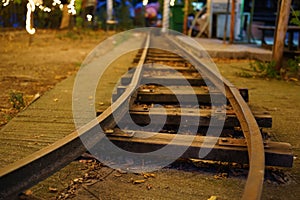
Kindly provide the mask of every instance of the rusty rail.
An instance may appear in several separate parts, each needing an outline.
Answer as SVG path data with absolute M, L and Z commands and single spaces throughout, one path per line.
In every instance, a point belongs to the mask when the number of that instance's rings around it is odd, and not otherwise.
M 121 97 L 115 102 L 101 115 L 89 123 L 60 140 L 47 147 L 40 150 L 12 164 L 0 169 L 0 199 L 16 199 L 21 192 L 33 186 L 53 174 L 79 157 L 86 151 L 86 147 L 82 144 L 81 137 L 95 137 L 95 135 L 99 135 L 96 127 L 105 122 L 109 126 L 113 126 L 115 120 L 113 119 L 112 112 L 113 111 L 112 107 L 117 108 L 114 112 L 117 112 L 119 117 L 125 112 L 121 109 L 127 108 L 121 105 L 128 103 L 130 97 L 134 92 L 139 82 L 143 65 L 147 52 L 150 41 L 150 35 L 148 35 L 145 44 L 143 54 L 138 64 L 137 69 L 134 74 L 132 82 Z M 101 140 L 101 135 L 96 141 L 92 141 L 89 145 L 94 145 L 97 141 Z
M 263 185 L 265 164 L 264 147 L 262 137 L 259 128 L 255 119 L 249 107 L 242 97 L 238 90 L 228 81 L 222 77 L 222 81 L 219 76 L 207 66 L 199 61 L 199 58 L 194 54 L 198 54 L 202 52 L 196 52 L 192 49 L 190 50 L 194 52 L 191 54 L 186 53 L 185 55 L 194 61 L 194 66 L 200 71 L 207 76 L 210 81 L 222 91 L 222 87 L 225 87 L 225 94 L 230 103 L 234 109 L 239 120 L 245 137 L 247 142 L 249 161 L 249 172 L 243 195 L 242 199 L 260 199 L 262 191 Z M 178 48 L 182 48 L 183 43 L 179 41 L 174 41 L 174 38 L 167 37 L 174 42 Z
M 124 105 L 129 103 L 130 96 L 134 94 L 135 90 L 141 79 L 141 72 L 147 52 L 147 48 L 150 42 L 150 36 L 148 35 L 143 53 L 136 69 L 130 85 L 126 89 L 124 93 L 106 110 L 97 118 L 73 133 L 49 146 L 31 155 L 4 168 L 0 169 L 0 199 L 13 199 L 17 197 L 17 194 L 41 181 L 68 164 L 85 152 L 86 150 L 81 141 L 80 137 L 83 136 L 97 135 L 97 131 L 96 127 L 103 123 L 108 124 L 109 127 L 114 126 L 117 119 L 113 119 L 112 112 L 114 107 L 118 109 L 113 111 L 119 114 L 115 115 L 121 118 L 124 112 Z M 243 195 L 243 199 L 260 199 L 262 189 L 264 173 L 264 148 L 262 139 L 258 125 L 248 106 L 236 88 L 231 83 L 215 74 L 210 68 L 200 61 L 195 54 L 198 52 L 189 53 L 185 52 L 184 54 L 201 73 L 205 74 L 208 79 L 217 87 L 222 91 L 221 87 L 225 87 L 224 96 L 225 94 L 236 112 L 244 133 L 247 142 L 250 167 L 248 178 L 245 187 Z M 183 44 L 171 37 L 167 37 L 181 49 Z M 101 140 L 101 136 L 99 136 L 98 140 Z

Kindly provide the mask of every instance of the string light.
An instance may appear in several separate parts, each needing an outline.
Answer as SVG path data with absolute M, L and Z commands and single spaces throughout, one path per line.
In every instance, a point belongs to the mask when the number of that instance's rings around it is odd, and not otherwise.
M 170 6 L 174 6 L 175 4 L 175 0 L 170 0 Z
M 31 9 L 36 6 L 41 10 L 45 12 L 50 12 L 52 11 L 51 8 L 43 6 L 43 0 L 27 0 L 30 2 L 31 12 L 34 12 L 34 9 Z M 71 0 L 67 7 L 69 8 L 68 12 L 73 15 L 76 15 L 75 2 L 77 0 Z M 61 0 L 53 0 L 52 6 L 54 6 L 58 5 L 61 10 L 63 7 Z M 4 7 L 8 6 L 12 0 L 2 0 L 3 6 Z M 27 11 L 28 9 L 28 4 L 27 6 Z M 28 11 L 27 14 L 28 16 Z
M 89 22 L 92 21 L 92 15 L 88 14 L 87 13 L 86 17 Z
M 35 6 L 36 6 L 41 10 L 49 13 L 52 11 L 51 8 L 43 6 L 43 0 L 28 0 L 28 2 L 26 6 L 27 7 L 26 20 L 26 30 L 29 34 L 33 35 L 36 31 L 32 24 L 32 14 L 35 10 Z M 69 10 L 68 11 L 70 14 L 74 15 L 76 14 L 75 5 L 75 0 L 71 0 L 68 6 L 67 6 Z M 59 6 L 61 10 L 63 7 L 60 0 L 53 0 L 52 6 L 60 5 Z M 8 6 L 11 0 L 2 0 L 2 4 L 4 8 L 5 7 Z
M 33 0 L 29 0 L 29 2 L 27 4 L 27 8 L 26 23 L 26 29 L 28 33 L 33 35 L 35 32 L 35 28 L 31 27 L 32 26 L 31 21 L 31 15 L 33 11 L 34 13 L 35 7 L 35 2 L 34 4 Z
M 143 0 L 143 4 L 145 7 L 148 3 L 148 0 Z
M 61 5 L 61 1 L 59 0 L 53 0 L 53 1 L 52 5 L 55 6 L 57 5 Z
M 75 4 L 75 0 L 71 0 L 68 6 L 67 7 L 69 8 L 68 12 L 73 15 L 76 15 Z
M 5 8 L 8 4 L 9 6 L 10 1 L 11 0 L 2 0 L 3 5 Z
M 45 12 L 51 12 L 51 9 L 49 7 L 45 7 L 42 5 L 35 5 L 38 6 L 39 9 Z

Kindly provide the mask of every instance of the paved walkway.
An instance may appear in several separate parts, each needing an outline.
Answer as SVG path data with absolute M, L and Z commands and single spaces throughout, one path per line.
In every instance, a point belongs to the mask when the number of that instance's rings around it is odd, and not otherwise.
M 67 135 L 75 129 L 74 126 L 72 112 L 72 89 L 74 78 L 73 76 L 56 85 L 56 87 L 50 91 L 45 93 L 43 96 L 32 104 L 25 110 L 21 112 L 0 130 L 0 154 L 5 156 L 0 156 L 0 168 L 22 158 L 50 144 Z
M 252 44 L 224 44 L 222 40 L 214 39 L 198 38 L 194 38 L 208 53 L 212 58 L 220 58 L 241 59 L 254 59 L 264 61 L 269 61 L 271 60 L 272 52 L 271 50 L 264 49 L 259 46 L 260 45 Z

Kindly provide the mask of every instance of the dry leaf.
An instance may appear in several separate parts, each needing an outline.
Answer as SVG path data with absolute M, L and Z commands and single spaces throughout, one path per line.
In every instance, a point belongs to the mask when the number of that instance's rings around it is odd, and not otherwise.
M 147 184 L 146 187 L 147 191 L 148 190 L 152 189 L 152 185 L 151 184 Z
M 207 200 L 217 200 L 217 196 L 212 196 Z
M 26 190 L 24 193 L 24 195 L 28 196 L 33 194 L 32 190 Z
M 121 177 L 123 175 L 121 174 L 114 174 L 115 177 Z
M 297 78 L 291 78 L 288 80 L 296 82 L 299 81 Z
M 58 190 L 57 188 L 49 187 L 48 190 L 49 188 L 49 192 L 55 193 L 59 191 Z
M 228 173 L 223 173 L 221 174 L 222 178 L 227 178 L 228 177 Z
M 155 178 L 155 174 L 151 173 L 145 173 L 147 174 L 143 174 L 144 179 L 145 178 L 150 178 L 148 177 Z
M 145 180 L 143 179 L 139 180 L 133 180 L 133 184 L 140 184 L 145 182 Z

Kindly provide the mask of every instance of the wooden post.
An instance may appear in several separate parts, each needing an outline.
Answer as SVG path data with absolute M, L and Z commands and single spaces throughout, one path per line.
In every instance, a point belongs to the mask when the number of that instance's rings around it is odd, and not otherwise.
M 230 34 L 229 43 L 232 44 L 234 40 L 235 23 L 235 0 L 232 0 L 231 7 L 231 17 L 230 30 Z
M 169 28 L 169 23 L 170 7 L 169 9 L 170 0 L 164 0 L 163 9 L 163 16 L 162 27 L 162 31 L 163 33 L 167 33 L 167 32 Z
M 288 26 L 289 15 L 290 13 L 291 0 L 282 0 L 280 7 L 280 13 L 276 13 L 279 15 L 278 19 L 278 23 L 276 29 L 273 48 L 272 53 L 272 58 L 276 63 L 276 70 L 279 72 L 281 68 L 282 64 L 283 53 L 284 47 L 284 43 L 287 30 Z
M 30 14 L 31 18 L 30 16 L 30 29 L 34 29 L 33 24 L 34 26 L 34 19 L 33 21 L 34 14 L 32 11 Z M 34 33 L 32 35 L 30 32 L 29 37 L 29 41 L 28 46 L 32 46 L 31 45 L 33 42 L 34 37 L 33 39 Z
M 108 21 L 113 20 L 113 1 L 111 0 L 107 0 L 106 3 L 107 16 L 106 20 Z
M 190 0 L 185 0 L 184 11 L 183 27 L 183 34 L 187 34 L 187 27 L 188 15 L 189 1 Z
M 226 43 L 227 33 L 228 18 L 229 8 L 230 4 L 230 0 L 227 0 L 226 12 L 225 17 L 224 32 L 223 39 L 223 43 Z
M 212 4 L 213 6 L 212 0 L 207 0 L 207 5 L 206 3 L 207 7 L 207 11 L 206 11 L 208 14 L 208 20 L 207 18 L 209 26 L 208 31 L 208 38 L 211 38 L 212 36 L 212 28 L 213 14 L 214 11 L 213 10 Z

